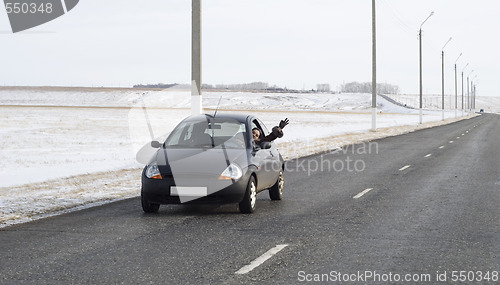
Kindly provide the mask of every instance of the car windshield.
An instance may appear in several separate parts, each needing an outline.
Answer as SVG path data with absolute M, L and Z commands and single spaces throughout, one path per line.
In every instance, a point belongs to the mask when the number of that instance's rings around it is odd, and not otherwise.
M 205 120 L 192 120 L 184 121 L 174 129 L 165 142 L 165 148 L 206 148 L 210 147 L 241 148 L 246 148 L 246 131 L 245 124 L 237 121 L 236 120 L 212 118 L 207 117 Z

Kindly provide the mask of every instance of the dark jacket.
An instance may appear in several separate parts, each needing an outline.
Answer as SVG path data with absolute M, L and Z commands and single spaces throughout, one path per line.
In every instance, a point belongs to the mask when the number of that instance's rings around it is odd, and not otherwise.
M 264 137 L 261 136 L 260 140 L 259 138 L 259 142 L 270 142 L 278 138 L 279 138 L 283 137 L 283 133 L 282 129 L 277 126 L 274 126 L 270 134 Z
M 267 142 L 271 142 L 278 138 L 279 138 L 283 137 L 283 133 L 282 129 L 277 126 L 274 126 L 270 134 L 266 136 L 263 136 L 261 131 L 261 136 L 258 141 L 251 140 L 254 147 L 261 148 L 261 143 Z

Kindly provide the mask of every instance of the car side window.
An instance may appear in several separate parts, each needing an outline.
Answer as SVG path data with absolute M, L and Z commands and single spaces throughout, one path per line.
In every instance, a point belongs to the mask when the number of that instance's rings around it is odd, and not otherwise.
M 268 134 L 270 133 L 265 125 L 262 121 L 258 120 L 259 123 L 262 129 L 266 135 L 270 135 Z
M 265 126 L 260 120 L 256 119 L 255 118 L 252 122 L 252 129 L 256 127 L 262 131 L 262 135 L 265 136 L 266 136 L 270 133 L 269 132 Z

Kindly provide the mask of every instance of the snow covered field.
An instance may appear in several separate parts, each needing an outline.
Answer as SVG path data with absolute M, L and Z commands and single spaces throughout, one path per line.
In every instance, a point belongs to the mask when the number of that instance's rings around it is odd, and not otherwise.
M 139 195 L 140 191 L 140 172 L 143 165 L 135 160 L 137 151 L 151 139 L 148 122 L 155 138 L 164 136 L 182 119 L 190 114 L 190 91 L 176 89 L 157 91 L 130 89 L 46 88 L 5 88 L 0 89 L 0 227 L 27 221 L 54 214 Z M 242 112 L 256 114 L 270 128 L 287 116 L 290 120 L 290 125 L 286 127 L 284 137 L 277 142 L 285 158 L 293 158 L 335 149 L 341 146 L 408 132 L 457 120 L 454 109 L 445 112 L 446 121 L 441 121 L 441 110 L 424 110 L 424 124 L 418 125 L 418 111 L 397 106 L 378 96 L 377 132 L 371 132 L 371 94 L 283 94 L 236 92 L 207 92 L 202 95 L 206 113 L 213 113 L 221 96 L 219 112 Z

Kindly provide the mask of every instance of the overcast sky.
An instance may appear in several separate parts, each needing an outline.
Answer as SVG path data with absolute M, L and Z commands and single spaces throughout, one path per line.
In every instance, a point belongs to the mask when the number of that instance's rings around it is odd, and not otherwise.
M 65 15 L 46 24 L 24 32 L 13 34 L 5 10 L 0 10 L 0 85 L 111 86 L 129 87 L 141 83 L 186 83 L 190 81 L 191 53 L 191 0 L 119 0 L 81 0 L 77 6 Z M 371 82 L 371 0 L 203 0 L 203 82 L 212 84 L 262 81 L 293 89 L 316 88 L 317 83 L 329 83 L 334 91 L 343 83 L 354 81 Z M 403 93 L 417 94 L 419 90 L 418 47 L 418 28 L 431 12 L 436 12 L 423 26 L 423 75 L 424 93 L 441 94 L 441 49 L 451 36 L 453 40 L 445 47 L 445 93 L 454 94 L 454 64 L 459 54 L 463 53 L 458 62 L 458 93 L 461 93 L 461 71 L 468 62 L 464 74 L 476 79 L 478 95 L 500 96 L 500 41 L 497 36 L 500 25 L 500 2 L 496 0 L 377 0 L 377 17 L 378 81 L 398 85 Z

